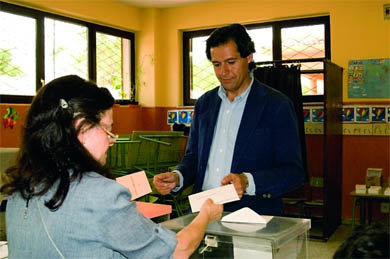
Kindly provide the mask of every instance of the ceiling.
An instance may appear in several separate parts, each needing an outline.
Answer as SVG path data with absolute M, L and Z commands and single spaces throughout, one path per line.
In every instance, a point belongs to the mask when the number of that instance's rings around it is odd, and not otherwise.
M 218 1 L 216 0 L 119 0 L 119 1 L 130 4 L 130 5 L 141 8 L 169 8 L 198 3 L 205 2 L 209 2 Z

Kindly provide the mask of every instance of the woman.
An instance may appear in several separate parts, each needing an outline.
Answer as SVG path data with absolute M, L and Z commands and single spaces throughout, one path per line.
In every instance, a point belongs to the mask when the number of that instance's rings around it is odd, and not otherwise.
M 208 224 L 222 216 L 222 205 L 217 205 L 208 200 L 192 223 L 176 234 L 144 217 L 137 211 L 135 203 L 129 201 L 131 197 L 129 191 L 114 181 L 105 177 L 110 172 L 104 167 L 107 149 L 114 144 L 116 137 L 111 131 L 113 120 L 113 110 L 114 100 L 107 89 L 98 87 L 94 84 L 72 75 L 59 78 L 49 83 L 38 92 L 31 105 L 26 120 L 17 164 L 6 171 L 11 180 L 1 190 L 9 195 L 6 211 L 6 225 L 9 250 L 9 258 L 168 258 L 186 258 L 195 250 L 202 238 Z

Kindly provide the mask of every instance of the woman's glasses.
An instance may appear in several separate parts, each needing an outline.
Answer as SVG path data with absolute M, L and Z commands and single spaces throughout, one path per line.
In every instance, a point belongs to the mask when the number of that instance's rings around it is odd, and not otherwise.
M 119 136 L 109 131 L 105 128 L 102 126 L 100 126 L 106 134 L 108 138 L 113 140 L 115 141 Z

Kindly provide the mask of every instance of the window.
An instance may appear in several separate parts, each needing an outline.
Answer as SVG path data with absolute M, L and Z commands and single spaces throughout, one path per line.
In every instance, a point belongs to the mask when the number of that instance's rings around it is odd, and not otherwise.
M 45 36 L 44 40 L 45 52 L 45 82 L 48 82 L 56 78 L 70 74 L 74 74 L 86 79 L 88 78 L 88 30 L 86 26 L 79 25 L 48 18 L 44 19 Z
M 0 20 L 2 21 L 0 24 L 0 43 L 0 76 L 1 94 L 12 95 L 19 95 L 21 90 L 18 86 L 24 85 L 23 92 L 26 95 L 35 95 L 36 69 L 36 59 L 35 55 L 36 45 L 36 20 L 32 18 L 6 13 L 0 11 Z M 12 24 L 15 26 L 8 26 Z
M 1 102 L 24 103 L 29 103 L 36 92 L 43 84 L 63 75 L 76 74 L 83 78 L 95 81 L 99 86 L 103 86 L 108 88 L 118 103 L 135 103 L 134 74 L 134 34 L 132 33 L 73 19 L 47 13 L 2 2 L 0 13 L 0 52 L 0 92 Z
M 128 99 L 135 96 L 135 92 L 132 92 L 131 81 L 130 82 L 131 68 L 131 41 L 120 37 L 98 32 L 96 35 L 96 56 L 97 78 L 97 84 L 100 86 L 104 86 L 108 88 L 116 99 Z
M 322 101 L 324 90 L 324 74 L 323 59 L 330 59 L 330 39 L 329 16 L 282 21 L 259 24 L 251 24 L 246 26 L 248 32 L 255 44 L 256 53 L 254 55 L 254 59 L 257 65 L 265 65 L 280 62 L 284 64 L 299 63 L 301 66 L 301 75 L 302 91 L 304 102 Z M 205 54 L 206 44 L 206 40 L 214 29 L 197 31 L 183 32 L 183 68 L 184 74 L 183 81 L 184 105 L 193 105 L 197 99 L 205 92 L 219 85 L 219 83 L 214 74 L 213 68 Z

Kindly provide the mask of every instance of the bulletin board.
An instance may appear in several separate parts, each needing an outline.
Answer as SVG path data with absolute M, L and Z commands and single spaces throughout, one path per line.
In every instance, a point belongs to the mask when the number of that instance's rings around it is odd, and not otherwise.
M 379 99 L 390 98 L 390 58 L 384 58 L 382 59 L 350 60 L 348 64 L 348 98 L 377 98 Z

